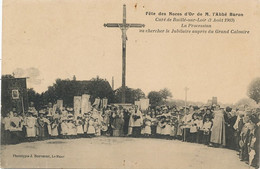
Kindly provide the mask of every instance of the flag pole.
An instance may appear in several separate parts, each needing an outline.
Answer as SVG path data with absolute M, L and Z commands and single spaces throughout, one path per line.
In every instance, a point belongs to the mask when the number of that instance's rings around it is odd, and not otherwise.
M 25 116 L 24 107 L 23 97 L 21 97 L 22 106 L 23 116 Z

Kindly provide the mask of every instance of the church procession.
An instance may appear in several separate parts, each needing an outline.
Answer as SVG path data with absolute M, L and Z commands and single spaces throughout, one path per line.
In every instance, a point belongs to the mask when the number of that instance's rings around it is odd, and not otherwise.
M 193 168 L 193 162 L 202 169 L 207 165 L 197 159 L 213 152 L 214 157 L 210 157 L 207 163 L 218 166 L 218 160 L 228 163 L 231 158 L 238 166 L 242 164 L 247 167 L 256 169 L 260 167 L 259 163 L 260 114 L 260 77 L 256 77 L 248 86 L 247 97 L 243 100 L 240 95 L 236 95 L 237 90 L 233 89 L 234 84 L 228 84 L 230 90 L 220 84 L 224 78 L 231 78 L 222 73 L 216 74 L 222 67 L 214 67 L 215 63 L 206 64 L 192 61 L 193 49 L 199 50 L 198 55 L 209 55 L 200 51 L 202 45 L 196 48 L 197 41 L 191 45 L 190 49 L 185 46 L 181 48 L 184 54 L 178 57 L 171 48 L 175 45 L 167 41 L 170 45 L 169 50 L 165 41 L 156 36 L 150 40 L 145 33 L 141 33 L 144 27 L 152 30 L 151 23 L 127 23 L 126 18 L 126 5 L 122 3 L 122 22 L 116 23 L 103 23 L 111 16 L 107 15 L 97 23 L 95 23 L 101 15 L 92 15 L 87 23 L 92 22 L 99 25 L 93 28 L 94 32 L 90 32 L 83 25 L 84 18 L 77 14 L 75 19 L 82 19 L 77 26 L 78 30 L 81 34 L 74 35 L 73 30 L 77 27 L 68 28 L 71 39 L 64 35 L 64 40 L 56 46 L 63 45 L 63 41 L 70 42 L 64 49 L 57 48 L 57 56 L 47 52 L 46 56 L 50 55 L 49 62 L 38 68 L 36 64 L 29 68 L 12 67 L 2 75 L 1 98 L 1 150 L 4 150 L 7 157 L 4 162 L 8 165 L 8 160 L 15 160 L 17 166 L 24 162 L 14 156 L 23 156 L 30 152 L 37 154 L 37 149 L 41 154 L 58 151 L 64 157 L 71 155 L 76 157 L 72 159 L 66 158 L 65 166 L 68 161 L 84 164 L 92 162 L 96 168 L 96 160 L 100 163 L 101 168 L 106 168 L 106 162 L 110 160 L 110 164 L 117 163 L 122 156 L 123 168 L 129 168 L 125 163 L 128 157 L 134 158 L 134 168 L 139 168 L 136 161 L 140 159 L 152 162 L 153 158 L 141 157 L 147 151 L 151 157 L 159 159 L 163 162 L 155 163 L 161 168 L 173 158 L 181 163 L 187 163 L 189 168 Z M 126 50 L 128 37 L 126 33 L 130 28 L 139 33 L 139 36 L 133 36 L 132 42 L 136 46 L 130 50 L 131 57 L 127 63 Z M 100 40 L 104 37 L 120 39 L 120 60 L 111 45 L 115 42 Z M 129 6 L 129 14 L 136 14 L 138 4 Z M 122 37 L 109 33 L 109 28 L 117 28 Z M 86 39 L 87 44 L 80 44 L 86 41 L 72 43 L 76 37 Z M 155 141 L 143 149 L 142 141 Z M 187 93 L 189 89 L 188 85 L 191 89 L 193 98 L 187 99 Z M 41 163 L 43 159 L 28 159 L 29 162 Z M 115 85 L 119 88 L 114 88 L 114 77 L 121 82 Z M 184 157 L 190 155 L 192 161 L 185 161 Z M 120 63 L 120 73 L 115 67 L 116 63 Z M 104 158 L 102 165 L 96 155 Z M 184 64 L 177 65 L 178 59 L 183 60 Z M 57 68 L 57 72 L 51 72 L 51 66 Z M 169 164 L 166 168 L 175 168 L 174 164 Z M 191 41 L 189 36 L 187 41 L 179 42 L 184 44 Z M 144 48 L 140 43 L 151 44 Z M 31 72 L 30 77 L 26 77 L 26 71 Z M 213 98 L 205 102 L 200 101 L 210 97 Z M 46 76 L 40 76 L 40 67 L 42 73 L 46 73 Z M 178 152 L 178 147 L 184 146 L 184 149 Z M 219 154 L 226 152 L 223 157 L 218 158 Z M 148 40 L 139 40 L 146 35 Z M 112 84 L 105 78 L 112 78 Z M 62 62 L 52 66 L 52 62 Z M 53 26 L 55 31 L 59 31 L 58 27 Z M 71 56 L 65 54 L 71 50 Z M 85 80 L 96 75 L 98 75 L 90 80 Z M 136 152 L 131 147 L 139 148 Z M 203 73 L 210 70 L 212 74 Z M 242 100 L 234 102 L 233 98 Z M 142 10 L 146 10 L 146 6 L 142 6 Z M 146 67 L 145 62 L 152 65 Z M 245 83 L 240 85 L 245 89 Z M 53 150 L 49 147 L 59 147 Z M 24 154 L 18 154 L 19 149 Z M 145 21 L 146 14 L 141 21 Z M 117 70 L 108 72 L 112 68 Z M 148 149 L 154 150 L 151 154 Z M 78 54 L 83 57 L 76 58 Z M 128 65 L 133 68 L 126 69 Z M 85 29 L 88 34 L 83 34 Z M 11 153 L 13 158 L 8 158 Z M 28 36 L 24 30 L 24 36 Z M 79 51 L 77 47 L 83 47 Z M 227 95 L 233 95 L 229 99 Z M 172 146 L 166 148 L 166 144 Z M 67 151 L 58 150 L 63 148 Z M 177 91 L 179 95 L 175 97 Z M 103 139 L 108 144 L 103 143 Z M 77 151 L 73 151 L 76 146 Z M 77 164 L 73 167 L 77 169 Z M 161 48 L 157 49 L 158 44 Z M 100 36 L 96 35 L 98 31 Z M 219 58 L 219 54 L 215 55 Z M 80 80 L 76 79 L 76 75 Z
M 18 112 L 15 108 L 6 114 L 2 119 L 2 144 L 16 144 L 24 142 L 32 142 L 41 140 L 56 139 L 69 139 L 103 137 L 127 137 L 174 140 L 199 144 L 204 144 L 207 146 L 232 149 L 238 152 L 238 156 L 242 162 L 244 161 L 251 166 L 256 167 L 259 162 L 259 127 L 260 109 L 251 108 L 247 105 L 243 105 L 234 108 L 221 106 L 217 104 L 197 106 L 196 105 L 182 106 L 171 106 L 163 105 L 152 107 L 149 103 L 149 99 L 141 99 L 133 104 L 108 104 L 108 98 L 96 98 L 92 104 L 89 100 L 90 95 L 85 94 L 74 97 L 74 107 L 68 107 L 63 105 L 63 100 L 57 100 L 54 104 L 50 103 L 45 107 L 39 110 L 36 110 L 32 101 L 26 113 Z

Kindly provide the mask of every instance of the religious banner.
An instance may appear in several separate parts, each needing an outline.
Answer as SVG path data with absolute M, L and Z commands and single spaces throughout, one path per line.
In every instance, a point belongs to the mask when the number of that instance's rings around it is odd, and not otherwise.
M 100 103 L 99 107 L 102 108 L 103 108 L 103 99 L 100 99 Z
M 19 91 L 17 90 L 12 90 L 12 98 L 15 99 L 19 99 Z
M 141 106 L 141 102 L 139 101 L 135 101 L 135 105 L 139 106 L 137 107 L 140 108 Z
M 57 103 L 56 105 L 55 103 L 52 108 L 48 108 L 48 112 L 50 115 L 54 115 L 58 107 Z M 61 108 L 60 110 L 62 110 Z
M 82 97 L 80 96 L 74 96 L 74 105 L 73 103 L 74 107 L 74 112 L 76 116 L 80 114 L 81 106 Z
M 3 78 L 1 82 L 1 107 L 1 112 L 4 117 L 6 113 L 11 111 L 15 108 L 16 111 L 20 114 L 21 114 L 27 111 L 28 109 L 28 100 L 27 85 L 26 78 Z
M 89 111 L 89 101 L 90 95 L 86 94 L 83 94 L 81 100 L 81 112 L 82 114 Z
M 93 102 L 93 107 L 94 105 L 98 107 L 99 107 L 100 103 L 100 98 L 96 98 L 94 104 Z
M 86 110 L 88 111 L 91 111 L 92 105 L 91 107 L 91 102 L 89 100 L 88 105 Z
M 211 106 L 212 104 L 212 100 L 209 99 L 207 103 L 208 106 Z
M 141 110 L 147 110 L 149 106 L 149 99 L 140 99 L 140 106 Z
M 107 98 L 103 98 L 102 101 L 103 105 L 101 106 L 104 108 L 106 108 L 108 103 L 108 99 Z
M 61 111 L 63 107 L 63 100 L 57 100 L 57 109 L 58 107 Z

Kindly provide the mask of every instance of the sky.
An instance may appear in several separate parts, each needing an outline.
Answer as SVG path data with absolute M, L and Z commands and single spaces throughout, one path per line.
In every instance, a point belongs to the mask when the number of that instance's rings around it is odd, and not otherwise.
M 246 97 L 247 88 L 252 79 L 260 76 L 260 34 L 259 4 L 256 0 L 243 1 L 225 0 L 221 2 L 201 0 L 153 1 L 146 0 L 140 1 L 121 1 L 65 0 L 37 0 L 33 1 L 23 0 L 9 0 L 3 2 L 2 74 L 10 74 L 14 72 L 17 77 L 28 77 L 28 87 L 32 87 L 38 92 L 43 92 L 59 78 L 64 79 L 76 76 L 77 80 L 88 80 L 96 76 L 107 79 L 111 83 L 113 76 L 115 81 L 115 88 L 121 87 L 122 51 L 121 31 L 117 28 L 104 28 L 103 23 L 115 23 L 122 22 L 122 7 L 125 2 L 127 9 L 127 23 L 145 23 L 145 29 L 180 29 L 180 23 L 172 22 L 155 22 L 155 17 L 144 14 L 148 12 L 185 12 L 189 11 L 198 12 L 237 12 L 245 14 L 242 18 L 237 18 L 236 23 L 212 23 L 213 29 L 229 29 L 250 30 L 250 34 L 246 35 L 242 34 L 204 34 L 200 35 L 192 34 L 172 34 L 150 33 L 140 33 L 138 28 L 131 28 L 127 30 L 127 45 L 126 86 L 133 88 L 140 88 L 147 94 L 151 91 L 158 91 L 163 88 L 168 88 L 172 93 L 174 99 L 184 99 L 185 94 L 184 89 L 186 85 L 189 89 L 188 94 L 188 100 L 206 102 L 215 95 L 221 103 L 234 103 L 240 99 Z

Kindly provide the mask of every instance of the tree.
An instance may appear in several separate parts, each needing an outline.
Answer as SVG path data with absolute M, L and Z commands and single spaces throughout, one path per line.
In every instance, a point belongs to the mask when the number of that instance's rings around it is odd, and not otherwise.
M 151 91 L 150 93 L 149 91 L 148 97 L 150 101 L 150 103 L 153 108 L 160 105 L 160 103 L 161 105 L 163 101 L 163 97 L 161 93 L 156 91 Z
M 41 102 L 42 98 L 41 94 L 37 93 L 33 88 L 29 88 L 28 90 L 27 88 L 28 100 L 29 103 L 32 102 L 34 103 L 34 107 L 38 110 L 43 106 L 42 101 Z
M 249 98 L 243 98 L 241 99 L 235 103 L 235 106 L 238 107 L 242 105 L 248 105 L 250 107 L 257 107 L 257 105 L 255 101 Z
M 114 102 L 115 97 L 114 94 L 114 93 L 108 81 L 104 79 L 97 77 L 98 78 L 93 78 L 89 81 L 91 82 L 87 84 L 82 92 L 86 92 L 91 95 L 90 99 L 92 103 L 94 102 L 95 98 L 99 97 L 100 98 L 105 98 L 105 96 L 108 100 L 108 103 Z
M 254 79 L 249 85 L 247 94 L 249 98 L 253 99 L 257 104 L 260 102 L 260 77 L 258 77 Z
M 135 101 L 139 100 L 143 98 L 145 98 L 145 94 L 142 90 L 138 88 L 139 89 L 132 89 L 134 100 Z
M 109 83 L 105 80 L 97 77 L 98 78 L 94 78 L 89 81 L 79 81 L 75 80 L 75 77 L 73 80 L 67 79 L 63 80 L 61 79 L 57 79 L 55 83 L 51 86 L 49 86 L 47 91 L 43 93 L 43 96 L 44 104 L 48 104 L 48 102 L 55 103 L 58 99 L 62 99 L 65 106 L 67 106 L 72 107 L 73 105 L 74 96 L 80 96 L 83 94 L 88 94 L 92 97 L 90 97 L 90 101 L 93 103 L 96 97 L 102 98 L 106 97 L 107 98 L 109 103 L 114 101 L 114 94 L 112 89 Z
M 13 75 L 7 74 L 6 75 L 2 75 L 2 79 L 10 79 L 15 78 Z
M 165 100 L 172 97 L 172 94 L 170 90 L 166 88 L 162 89 L 158 92 L 162 95 L 163 99 L 165 99 Z
M 144 93 L 141 89 L 137 88 L 139 89 L 134 89 L 126 87 L 125 93 L 126 99 L 126 103 L 131 103 L 133 104 L 136 100 L 140 100 L 141 98 L 145 98 L 145 94 Z M 117 103 L 121 103 L 122 101 L 122 89 L 121 87 L 115 90 L 115 100 Z
M 76 77 L 77 76 L 73 75 L 73 80 L 76 81 Z

